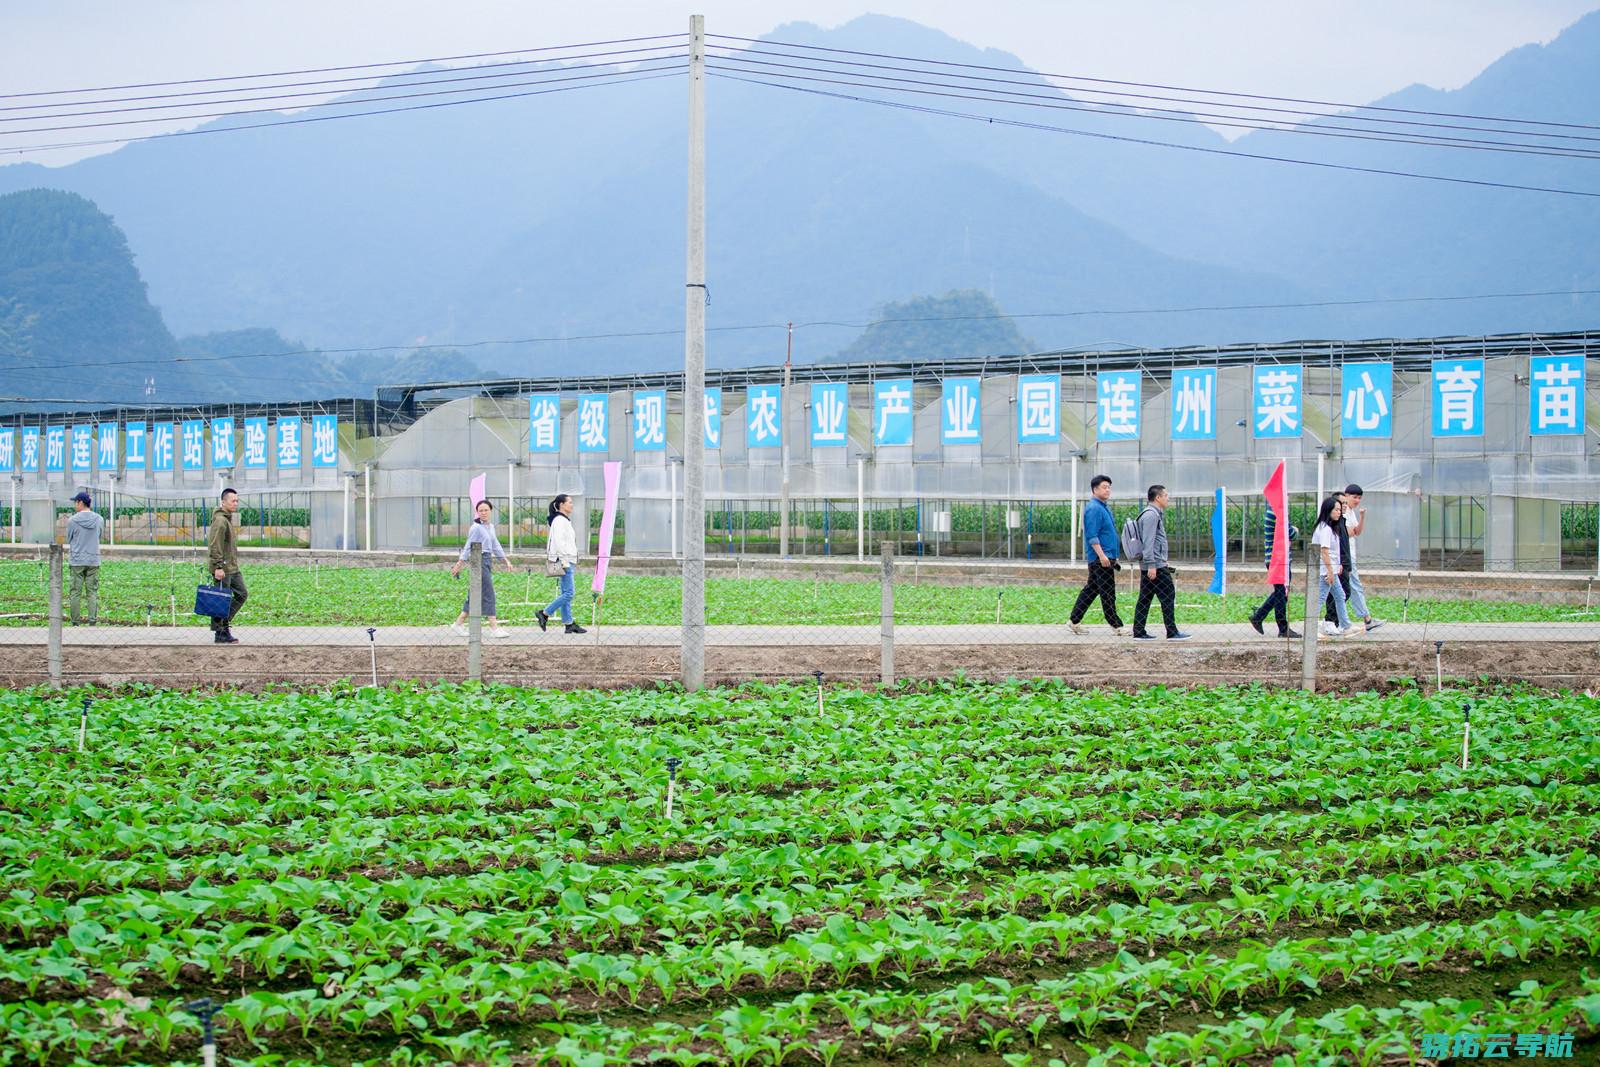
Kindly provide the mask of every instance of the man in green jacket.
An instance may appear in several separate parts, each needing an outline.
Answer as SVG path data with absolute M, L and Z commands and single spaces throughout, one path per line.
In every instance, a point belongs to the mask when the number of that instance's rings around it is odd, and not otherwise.
M 231 633 L 231 620 L 238 612 L 247 598 L 247 590 L 239 569 L 237 551 L 237 536 L 232 519 L 239 506 L 238 494 L 232 487 L 223 489 L 220 498 L 220 506 L 214 510 L 208 534 L 208 563 L 211 577 L 217 586 L 227 588 L 232 592 L 232 602 L 229 614 L 224 618 L 213 618 L 211 622 L 215 643 L 228 644 L 239 642 Z

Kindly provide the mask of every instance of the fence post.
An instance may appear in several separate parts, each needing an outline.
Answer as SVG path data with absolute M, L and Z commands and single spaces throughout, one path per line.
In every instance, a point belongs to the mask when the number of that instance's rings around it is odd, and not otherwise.
M 1317 657 L 1317 646 L 1323 605 L 1317 600 L 1318 576 L 1320 572 L 1320 554 L 1317 546 L 1311 545 L 1303 580 L 1306 587 L 1305 600 L 1305 618 L 1303 624 L 1302 644 L 1301 689 L 1314 693 L 1316 689 Z
M 886 685 L 893 685 L 895 681 L 894 642 L 894 567 L 895 543 L 885 539 L 881 546 L 882 558 L 880 627 L 881 643 L 881 682 Z
M 484 562 L 481 543 L 475 542 L 470 545 L 469 572 L 470 581 L 468 603 L 468 675 L 470 680 L 481 681 L 482 675 L 481 661 L 482 641 L 482 582 Z
M 63 546 L 58 543 L 51 543 L 49 555 L 49 621 L 47 663 L 50 683 L 53 688 L 60 688 L 62 683 L 63 574 Z

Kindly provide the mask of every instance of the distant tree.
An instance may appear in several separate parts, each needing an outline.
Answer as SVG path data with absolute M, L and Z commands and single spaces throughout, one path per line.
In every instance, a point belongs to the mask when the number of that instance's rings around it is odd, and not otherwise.
M 918 296 L 904 302 L 885 304 L 876 311 L 875 320 L 856 340 L 824 362 L 912 361 L 973 356 L 1021 355 L 1034 347 L 993 299 L 980 290 L 950 291 L 942 296 Z

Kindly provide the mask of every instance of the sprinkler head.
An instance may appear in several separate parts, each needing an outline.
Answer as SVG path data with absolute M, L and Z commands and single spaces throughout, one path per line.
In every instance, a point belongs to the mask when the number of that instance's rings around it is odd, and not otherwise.
M 811 672 L 816 681 L 819 686 L 821 684 L 823 673 L 820 669 L 818 669 Z
M 1437 655 L 1442 652 L 1442 645 L 1445 643 L 1441 639 L 1434 642 Z
M 678 768 L 681 766 L 682 760 L 677 757 L 667 757 L 665 762 L 670 777 L 675 777 Z
M 1470 701 L 1468 701 L 1463 703 L 1463 718 L 1464 722 L 1470 722 L 1470 713 L 1472 705 Z
M 370 627 L 366 629 L 370 640 L 375 640 L 376 627 Z

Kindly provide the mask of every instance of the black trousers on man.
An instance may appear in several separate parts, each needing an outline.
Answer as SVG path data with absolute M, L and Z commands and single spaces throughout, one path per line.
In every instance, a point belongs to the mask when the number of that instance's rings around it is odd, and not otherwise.
M 233 572 L 220 581 L 213 578 L 212 584 L 220 588 L 229 588 L 232 593 L 232 602 L 227 618 L 211 618 L 210 627 L 214 632 L 226 634 L 230 632 L 231 621 L 244 604 L 248 596 L 246 587 L 241 573 Z
M 1271 592 L 1264 602 L 1256 608 L 1251 617 L 1252 623 L 1259 624 L 1263 622 L 1269 613 L 1274 615 L 1280 637 L 1286 636 L 1289 629 L 1287 616 L 1288 588 L 1286 584 L 1274 584 Z
M 1088 582 L 1080 592 L 1070 616 L 1071 623 L 1079 624 L 1096 599 L 1100 600 L 1106 622 L 1115 629 L 1120 629 L 1123 624 L 1117 611 L 1115 584 L 1116 566 L 1105 567 L 1097 560 L 1089 565 Z
M 1159 600 L 1167 637 L 1172 637 L 1179 633 L 1175 620 L 1175 587 L 1170 566 L 1156 568 L 1156 578 L 1150 579 L 1148 568 L 1140 568 L 1140 589 L 1135 608 L 1133 623 L 1133 633 L 1136 637 L 1146 633 L 1146 625 L 1152 600 Z
M 1351 587 L 1348 569 L 1341 567 L 1338 577 L 1339 583 L 1343 591 L 1346 604 L 1350 603 Z M 1338 620 L 1334 604 L 1334 599 L 1331 592 L 1325 600 L 1325 620 L 1337 624 Z

